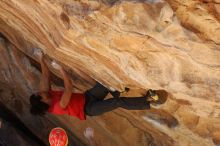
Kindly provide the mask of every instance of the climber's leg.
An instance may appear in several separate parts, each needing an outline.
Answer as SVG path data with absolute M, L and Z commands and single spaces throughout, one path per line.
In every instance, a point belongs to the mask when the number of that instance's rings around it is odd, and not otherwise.
M 85 109 L 85 113 L 87 109 L 88 111 L 87 107 L 91 107 L 91 106 L 94 101 L 101 101 L 105 98 L 108 93 L 108 90 L 103 86 L 99 83 L 97 83 L 94 87 L 90 89 L 85 92 L 85 98 L 86 96 L 84 111 Z
M 95 99 L 99 100 L 103 100 L 107 95 L 109 92 L 109 90 L 105 87 L 99 83 L 98 82 L 95 86 L 87 91 L 86 92 L 87 96 L 88 94 L 90 98 L 91 96 Z
M 113 98 L 101 101 L 97 101 L 95 100 L 90 104 L 86 105 L 85 110 L 86 114 L 90 116 L 95 116 L 103 114 L 103 113 L 111 111 L 119 107 L 129 110 L 140 110 L 149 109 L 150 107 L 150 102 L 146 100 L 146 97 L 122 97 L 118 98 Z

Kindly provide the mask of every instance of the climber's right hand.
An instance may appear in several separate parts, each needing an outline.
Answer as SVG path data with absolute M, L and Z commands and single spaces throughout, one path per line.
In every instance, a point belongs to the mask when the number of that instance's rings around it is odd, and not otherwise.
M 34 56 L 35 56 L 39 58 L 40 59 L 42 59 L 44 54 L 43 54 L 42 50 L 38 48 L 34 48 L 34 54 L 33 52 Z
M 51 64 L 54 69 L 61 70 L 62 68 L 57 62 L 53 60 L 51 63 Z

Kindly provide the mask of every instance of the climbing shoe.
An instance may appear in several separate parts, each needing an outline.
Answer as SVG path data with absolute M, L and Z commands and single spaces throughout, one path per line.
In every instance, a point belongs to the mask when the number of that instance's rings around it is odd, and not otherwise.
M 149 89 L 147 92 L 146 97 L 148 102 L 149 101 L 153 101 L 151 100 L 155 101 L 158 101 L 159 100 L 159 96 L 157 95 L 155 90 Z
M 121 92 L 117 91 L 109 91 L 111 95 L 115 98 L 119 98 L 121 93 L 128 92 L 130 89 L 127 87 L 125 87 L 124 91 Z
M 122 92 L 128 92 L 130 89 L 131 88 L 125 87 L 124 91 Z
M 115 98 L 119 98 L 120 97 L 120 93 L 122 92 L 117 91 L 111 92 L 113 91 L 109 91 L 111 95 Z

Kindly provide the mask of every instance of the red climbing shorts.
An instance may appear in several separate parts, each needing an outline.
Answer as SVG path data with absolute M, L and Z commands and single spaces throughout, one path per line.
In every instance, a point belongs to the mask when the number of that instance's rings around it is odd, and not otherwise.
M 64 114 L 75 117 L 79 118 L 81 120 L 85 120 L 84 108 L 85 102 L 85 98 L 84 94 L 76 93 L 72 93 L 71 99 L 70 99 L 69 103 L 65 109 L 63 109 L 60 105 L 60 101 L 63 94 L 63 91 L 49 91 L 49 96 L 51 97 L 52 101 L 52 103 L 48 110 L 49 113 L 60 115 L 64 115 Z

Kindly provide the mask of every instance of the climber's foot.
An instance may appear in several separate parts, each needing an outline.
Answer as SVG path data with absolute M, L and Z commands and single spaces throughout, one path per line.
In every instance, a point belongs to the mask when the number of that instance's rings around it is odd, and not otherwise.
M 146 95 L 146 100 L 149 101 L 158 101 L 159 100 L 159 96 L 157 95 L 155 90 L 149 89 L 146 94 L 145 97 Z
M 63 68 L 57 63 L 57 62 L 53 60 L 51 64 L 53 68 L 59 70 Z
M 129 92 L 130 88 L 126 87 L 125 88 L 123 92 Z
M 120 92 L 118 91 L 113 91 L 115 92 L 109 91 L 111 95 L 115 98 L 119 98 L 120 96 Z
M 130 89 L 127 87 L 125 87 L 124 91 L 118 92 L 120 91 L 114 90 L 113 91 L 111 90 L 109 91 L 112 96 L 116 98 L 119 98 L 121 93 L 128 92 Z
M 168 96 L 168 92 L 164 90 L 154 90 L 150 89 L 146 92 L 148 93 L 143 97 L 146 97 L 147 102 L 151 102 L 149 103 L 154 106 L 158 106 L 164 104 L 167 100 Z

